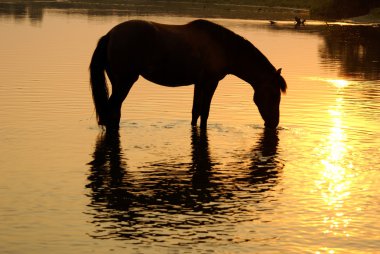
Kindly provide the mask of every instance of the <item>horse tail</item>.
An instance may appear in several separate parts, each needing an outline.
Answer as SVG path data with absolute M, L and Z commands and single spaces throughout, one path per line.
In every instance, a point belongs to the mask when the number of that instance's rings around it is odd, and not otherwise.
M 107 66 L 107 48 L 109 40 L 109 34 L 105 35 L 106 36 L 101 37 L 93 54 L 90 65 L 90 81 L 92 93 L 93 100 L 95 107 L 97 119 L 99 125 L 105 125 L 107 117 L 107 107 L 109 95 L 108 88 L 105 75 L 105 71 Z

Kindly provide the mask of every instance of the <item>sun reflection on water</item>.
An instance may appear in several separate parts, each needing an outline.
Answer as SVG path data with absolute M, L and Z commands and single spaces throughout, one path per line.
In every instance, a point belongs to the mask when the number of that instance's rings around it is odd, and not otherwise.
M 330 83 L 338 89 L 337 97 L 333 106 L 328 111 L 328 115 L 331 120 L 331 124 L 330 133 L 323 143 L 320 151 L 321 153 L 320 176 L 316 183 L 316 185 L 321 194 L 321 200 L 325 213 L 322 219 L 322 230 L 326 237 L 332 237 L 347 238 L 351 236 L 350 227 L 350 223 L 352 220 L 346 210 L 350 205 L 352 181 L 352 176 L 351 172 L 353 167 L 349 157 L 349 147 L 344 124 L 344 121 L 347 116 L 344 115 L 344 99 L 339 91 L 349 85 L 349 82 L 344 80 L 325 80 Z M 320 250 L 329 253 L 334 250 L 324 246 Z
M 333 79 L 318 77 L 309 77 L 306 79 L 312 80 L 326 82 L 330 84 L 339 89 L 344 88 L 350 85 L 351 83 L 352 82 L 347 80 L 341 79 Z
M 331 84 L 338 88 L 342 88 L 347 87 L 350 83 L 349 81 L 341 79 L 327 79 L 326 81 Z

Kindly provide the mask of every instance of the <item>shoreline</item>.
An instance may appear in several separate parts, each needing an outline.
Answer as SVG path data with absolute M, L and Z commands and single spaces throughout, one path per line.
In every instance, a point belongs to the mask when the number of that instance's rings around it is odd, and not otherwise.
M 345 21 L 356 24 L 356 23 L 363 24 L 371 25 L 375 26 L 379 26 L 380 24 L 380 8 L 376 8 L 372 10 L 371 11 L 369 14 L 361 16 L 354 17 L 346 19 L 345 20 Z
M 216 18 L 256 20 L 293 21 L 295 16 L 299 17 L 306 20 L 306 24 L 310 20 L 325 22 L 339 23 L 340 22 L 358 25 L 369 25 L 376 26 L 380 25 L 380 8 L 374 9 L 367 15 L 352 18 L 332 20 L 321 17 L 313 17 L 310 13 L 310 8 L 297 7 L 293 7 L 278 5 L 274 6 L 249 4 L 245 1 L 235 4 L 228 2 L 194 2 L 182 1 L 176 2 L 144 0 L 133 0 L 126 2 L 100 2 L 88 0 L 89 1 L 75 1 L 77 2 L 66 1 L 18 2 L 20 1 L 0 3 L 0 16 L 5 15 L 10 15 L 16 18 L 29 18 L 37 20 L 43 17 L 44 10 L 61 10 L 70 13 L 80 13 L 92 16 L 127 15 L 147 15 L 151 14 L 156 15 L 189 16 L 196 18 Z

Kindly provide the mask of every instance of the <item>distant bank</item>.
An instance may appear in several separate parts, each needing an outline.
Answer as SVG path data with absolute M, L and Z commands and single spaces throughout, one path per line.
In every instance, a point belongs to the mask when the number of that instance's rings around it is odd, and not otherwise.
M 229 18 L 273 20 L 294 20 L 294 15 L 308 19 L 319 19 L 323 20 L 340 19 L 349 19 L 360 22 L 375 22 L 380 23 L 380 1 L 376 0 L 177 0 L 98 0 L 9 0 L 5 2 L 0 2 L 0 15 L 13 15 L 16 17 L 24 15 L 36 18 L 43 15 L 43 11 L 47 9 L 60 9 L 71 13 L 76 12 L 86 13 L 88 15 L 122 15 L 129 14 L 133 15 L 156 14 L 162 14 L 188 16 L 203 18 Z

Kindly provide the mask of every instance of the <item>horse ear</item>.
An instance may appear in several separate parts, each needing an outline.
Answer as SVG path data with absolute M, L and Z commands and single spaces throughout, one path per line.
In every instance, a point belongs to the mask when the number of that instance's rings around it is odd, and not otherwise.
M 281 75 L 282 68 L 280 68 L 276 71 L 278 75 Z

